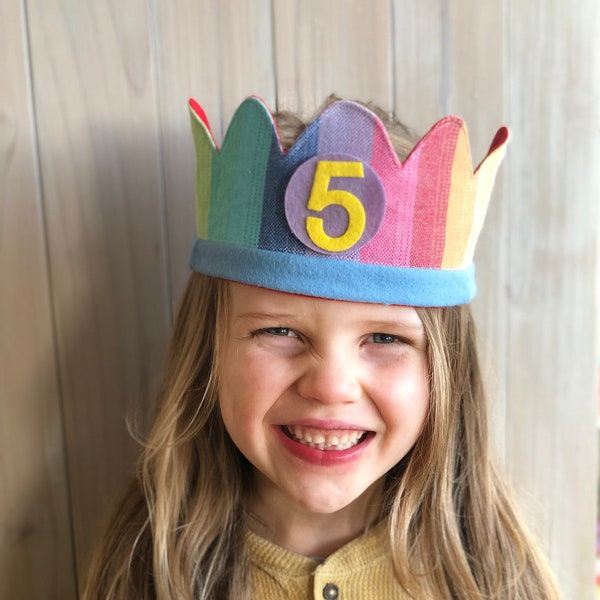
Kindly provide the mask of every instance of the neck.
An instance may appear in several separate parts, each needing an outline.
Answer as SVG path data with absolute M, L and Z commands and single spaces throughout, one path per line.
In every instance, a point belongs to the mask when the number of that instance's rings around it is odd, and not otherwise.
M 251 530 L 262 537 L 288 550 L 304 556 L 316 558 L 325 558 L 350 541 L 361 535 L 367 528 L 376 522 L 381 510 L 382 484 L 378 481 L 349 505 L 333 513 L 323 514 L 306 511 L 296 504 L 290 503 L 288 499 L 278 498 L 278 490 L 272 490 L 266 493 L 255 494 L 249 504 L 249 513 L 248 525 Z

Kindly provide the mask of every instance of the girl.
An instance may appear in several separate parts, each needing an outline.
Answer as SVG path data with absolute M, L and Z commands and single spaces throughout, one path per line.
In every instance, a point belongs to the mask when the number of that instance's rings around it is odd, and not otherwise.
M 248 98 L 235 114 L 221 150 L 216 149 L 203 110 L 192 100 L 192 123 L 197 155 L 197 237 L 191 257 L 192 273 L 173 327 L 156 418 L 139 463 L 139 476 L 130 486 L 93 561 L 84 599 L 166 599 L 321 598 L 507 599 L 560 598 L 545 562 L 521 521 L 509 493 L 489 457 L 485 399 L 469 303 L 474 294 L 473 250 L 508 134 L 500 129 L 486 158 L 473 174 L 465 125 L 454 116 L 443 119 L 415 146 L 409 131 L 373 108 L 333 99 L 308 127 L 290 114 L 272 116 L 260 99 Z

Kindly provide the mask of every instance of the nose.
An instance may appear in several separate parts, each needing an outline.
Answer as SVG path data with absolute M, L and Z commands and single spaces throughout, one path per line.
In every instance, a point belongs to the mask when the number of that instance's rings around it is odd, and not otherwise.
M 342 354 L 323 357 L 311 356 L 307 361 L 306 366 L 297 382 L 297 390 L 302 397 L 315 400 L 322 403 L 332 404 L 339 403 L 343 404 L 355 402 L 360 399 L 362 392 L 359 373 L 359 367 L 349 356 Z

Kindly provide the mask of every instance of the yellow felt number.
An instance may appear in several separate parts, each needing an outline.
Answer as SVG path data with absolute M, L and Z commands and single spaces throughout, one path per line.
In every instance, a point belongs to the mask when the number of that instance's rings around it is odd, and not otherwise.
M 329 185 L 331 177 L 341 177 L 364 178 L 364 171 L 362 162 L 340 161 L 319 161 L 317 165 L 307 209 L 320 212 L 329 205 L 340 205 L 348 214 L 348 225 L 346 231 L 338 237 L 330 237 L 324 230 L 322 218 L 311 216 L 306 217 L 306 229 L 309 236 L 315 245 L 324 250 L 335 252 L 345 251 L 354 246 L 360 239 L 365 229 L 366 223 L 366 216 L 364 207 L 359 198 L 350 192 L 342 190 L 330 190 Z

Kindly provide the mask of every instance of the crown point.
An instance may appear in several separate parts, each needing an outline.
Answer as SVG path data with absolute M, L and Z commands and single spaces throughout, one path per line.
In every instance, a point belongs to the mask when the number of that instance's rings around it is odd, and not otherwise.
M 488 153 L 488 155 L 492 153 L 507 143 L 509 139 L 509 129 L 503 125 L 497 132 L 490 146 Z
M 205 112 L 198 102 L 195 99 L 191 98 L 188 103 L 191 110 L 204 124 L 210 132 L 210 125 L 207 117 Z

